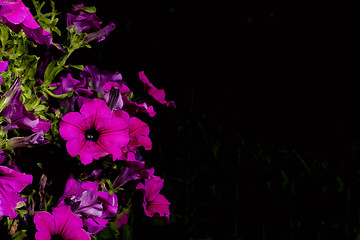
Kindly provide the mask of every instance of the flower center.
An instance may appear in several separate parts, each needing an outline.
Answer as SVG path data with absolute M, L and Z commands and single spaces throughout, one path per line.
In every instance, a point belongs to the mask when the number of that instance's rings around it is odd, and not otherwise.
M 56 234 L 58 235 L 55 235 L 51 236 L 51 240 L 64 240 L 64 238 L 60 235 Z
M 91 128 L 85 132 L 85 140 L 90 141 L 96 142 L 99 138 L 99 134 L 97 130 L 94 129 L 96 128 Z

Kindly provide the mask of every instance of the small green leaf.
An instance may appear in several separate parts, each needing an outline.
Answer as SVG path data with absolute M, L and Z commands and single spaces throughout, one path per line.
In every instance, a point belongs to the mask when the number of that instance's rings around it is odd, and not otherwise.
M 8 40 L 9 36 L 9 29 L 5 26 L 1 24 L 0 25 L 0 38 L 3 49 L 4 48 Z
M 59 65 L 57 65 L 57 61 L 55 60 L 51 62 L 46 69 L 44 75 L 44 81 L 43 85 L 45 86 L 51 83 L 52 81 L 56 76 L 63 68 L 63 66 Z
M 26 230 L 20 230 L 22 231 L 18 231 L 13 235 L 12 235 L 11 239 L 16 240 L 22 240 L 26 238 L 27 236 L 26 232 L 28 231 Z
M 83 7 L 79 6 L 73 5 L 74 8 L 79 8 L 84 11 L 88 13 L 96 13 L 96 8 L 97 7 L 93 6 L 88 7 L 84 6 Z
M 67 68 L 72 67 L 72 68 L 77 69 L 81 71 L 83 71 L 84 67 L 83 65 L 68 65 L 63 67 Z

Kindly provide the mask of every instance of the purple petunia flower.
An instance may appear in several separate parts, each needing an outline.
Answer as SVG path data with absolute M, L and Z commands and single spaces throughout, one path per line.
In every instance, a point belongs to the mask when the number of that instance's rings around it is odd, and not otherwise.
M 87 181 L 77 181 L 71 176 L 67 182 L 64 193 L 60 200 L 58 206 L 66 205 L 71 206 L 71 210 L 78 216 L 81 217 L 84 223 L 84 227 L 88 233 L 92 234 L 100 231 L 106 227 L 108 220 L 103 218 L 115 216 L 113 215 L 117 214 L 118 208 L 118 201 L 116 195 L 101 191 L 97 191 L 98 183 Z
M 79 155 L 82 163 L 87 164 L 91 163 L 94 159 L 98 159 L 107 155 L 112 154 L 114 160 L 119 159 L 121 155 L 121 148 L 129 142 L 129 133 L 127 117 L 119 117 L 112 113 L 111 111 L 104 101 L 99 99 L 95 99 L 83 104 L 79 112 L 69 112 L 61 119 L 59 131 L 62 138 L 66 140 L 66 147 L 69 154 L 73 157 Z M 124 111 L 124 116 L 128 115 Z
M 145 179 L 145 185 L 141 183 L 137 185 L 136 189 L 141 189 L 145 191 L 143 203 L 143 207 L 146 215 L 150 217 L 156 216 L 165 217 L 168 221 L 170 213 L 169 208 L 170 203 L 163 195 L 159 194 L 160 190 L 163 188 L 163 184 L 164 180 L 157 176 L 153 176 L 153 177 L 149 179 Z
M 7 26 L 12 30 L 17 33 L 22 29 L 25 33 L 28 38 L 33 38 L 35 42 L 41 44 L 45 44 L 48 48 L 52 42 L 51 33 L 46 31 L 35 21 L 28 8 L 24 4 L 21 0 L 0 0 L 0 4 L 2 6 L 0 10 L 0 16 L 3 24 Z
M 25 147 L 33 145 L 41 145 L 50 143 L 49 141 L 45 140 L 45 138 L 43 130 L 41 130 L 37 132 L 26 137 L 14 137 L 8 140 L 7 142 L 7 146 L 12 147 L 10 148 Z
M 0 64 L 0 72 L 3 72 L 7 70 L 8 65 L 8 61 L 1 61 Z M 0 83 L 4 82 L 3 81 L 0 75 Z
M 74 8 L 72 13 L 67 13 L 67 26 L 69 27 L 73 26 L 76 30 L 77 33 L 87 33 L 87 35 L 84 39 L 84 42 L 89 42 L 95 40 L 99 42 L 104 40 L 114 29 L 116 25 L 112 22 L 105 27 L 101 29 L 100 25 L 102 24 L 101 20 L 97 17 L 95 13 L 90 13 L 82 10 L 81 8 L 85 5 L 81 4 Z
M 145 162 L 131 161 L 125 161 L 125 166 L 122 170 L 121 172 L 114 181 L 113 186 L 114 189 L 118 188 L 122 186 L 126 183 L 133 180 L 146 179 L 148 179 L 152 177 L 154 173 L 154 168 L 149 169 L 146 165 Z
M 57 84 L 52 84 L 52 86 L 59 86 L 53 92 L 58 95 L 65 94 L 74 89 L 74 93 L 72 97 L 68 100 L 60 99 L 59 101 L 61 105 L 65 110 L 65 112 L 71 112 L 75 110 L 75 103 L 77 102 L 80 108 L 85 101 L 86 103 L 88 99 L 94 92 L 88 89 L 84 88 L 86 84 L 86 83 L 85 79 L 81 80 L 78 80 L 72 77 L 72 76 L 69 72 L 66 77 L 60 77 L 61 82 L 55 83 Z
M 89 66 L 85 66 L 82 72 L 80 72 L 80 76 L 84 79 L 86 80 L 89 89 L 97 92 L 98 96 L 102 96 L 104 94 L 104 90 L 103 88 L 105 84 L 109 82 L 113 82 L 117 83 L 121 86 L 123 85 L 122 76 L 119 72 L 112 72 L 98 69 L 97 67 L 92 65 L 87 65 Z M 112 86 L 107 86 L 106 90 L 109 90 L 108 87 L 112 88 L 110 87 Z
M 83 228 L 83 223 L 81 219 L 73 213 L 71 212 L 71 208 L 68 206 L 55 207 L 51 215 L 49 212 L 40 212 L 36 213 L 34 218 L 34 222 L 38 231 L 35 234 L 35 239 L 38 240 L 62 239 L 71 240 L 89 240 L 91 239 L 89 235 Z
M 17 78 L 14 82 L 10 88 L 4 95 L 5 99 L 6 97 L 5 103 L 10 103 L 10 105 L 4 108 L 1 113 L 4 117 L 10 119 L 12 123 L 8 123 L 3 129 L 5 131 L 12 129 L 33 129 L 39 124 L 39 119 L 35 117 L 33 113 L 27 111 L 25 107 L 20 100 L 21 92 L 22 92 L 19 88 L 21 84 L 21 79 Z
M 16 207 L 18 202 L 24 200 L 20 197 L 19 192 L 21 192 L 27 185 L 31 184 L 33 179 L 32 175 L 29 175 L 22 173 L 16 171 L 4 166 L 0 166 L 0 218 L 3 216 L 9 216 L 11 220 L 17 216 L 14 210 Z

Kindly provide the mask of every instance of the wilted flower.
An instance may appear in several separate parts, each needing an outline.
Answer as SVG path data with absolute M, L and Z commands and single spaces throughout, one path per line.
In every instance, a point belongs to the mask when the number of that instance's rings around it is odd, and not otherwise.
M 34 218 L 34 222 L 38 231 L 35 234 L 35 239 L 38 240 L 63 239 L 70 240 L 89 240 L 91 239 L 89 235 L 83 228 L 83 223 L 81 219 L 72 212 L 70 206 L 55 207 L 51 215 L 49 212 L 40 212 L 36 213 Z
M 45 44 L 48 48 L 52 42 L 51 33 L 46 31 L 35 21 L 28 8 L 24 4 L 21 0 L 0 0 L 0 4 L 2 6 L 0 10 L 0 16 L 3 24 L 7 26 L 12 30 L 17 33 L 22 29 L 28 38 L 33 38 L 36 42 L 40 44 Z
M 61 119 L 59 131 L 62 138 L 67 140 L 66 145 L 69 154 L 73 157 L 79 154 L 82 164 L 90 164 L 94 159 L 98 159 L 107 155 L 112 154 L 114 160 L 119 159 L 121 155 L 121 147 L 125 146 L 129 141 L 128 124 L 129 124 L 125 117 L 119 117 L 112 113 L 104 101 L 98 99 L 94 99 L 82 105 L 80 112 L 72 112 L 68 113 Z M 124 115 L 128 115 L 125 112 Z
M 160 190 L 163 188 L 163 184 L 164 180 L 159 177 L 155 176 L 153 176 L 153 177 L 149 179 L 145 179 L 145 185 L 141 183 L 137 185 L 136 189 L 141 189 L 145 191 L 143 203 L 143 207 L 146 215 L 150 217 L 157 216 L 162 217 L 169 218 L 170 213 L 169 208 L 170 203 L 163 195 L 159 194 Z
M 11 220 L 17 216 L 14 210 L 16 207 L 18 202 L 24 200 L 19 194 L 27 185 L 31 184 L 33 179 L 32 175 L 29 175 L 22 173 L 16 171 L 4 166 L 0 166 L 0 218 L 3 216 L 9 216 Z

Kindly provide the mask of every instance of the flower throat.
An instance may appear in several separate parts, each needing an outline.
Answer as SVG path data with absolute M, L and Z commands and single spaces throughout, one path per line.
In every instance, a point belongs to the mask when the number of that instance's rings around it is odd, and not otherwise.
M 99 138 L 99 134 L 97 130 L 94 129 L 96 128 L 91 128 L 85 132 L 85 140 L 90 141 L 96 142 Z

